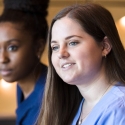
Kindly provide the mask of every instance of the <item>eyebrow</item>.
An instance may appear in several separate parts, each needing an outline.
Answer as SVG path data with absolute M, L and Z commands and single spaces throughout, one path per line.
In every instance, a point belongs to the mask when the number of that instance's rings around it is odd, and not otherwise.
M 76 37 L 83 38 L 80 36 L 76 35 L 72 35 L 67 37 L 66 36 L 65 40 L 71 39 L 72 37 Z M 51 41 L 51 43 L 58 43 L 55 41 Z
M 73 36 L 69 36 L 64 39 L 67 40 L 73 37 L 77 37 L 82 38 L 81 36 L 75 35 L 71 35 Z
M 7 43 L 16 42 L 20 42 L 20 40 L 16 39 L 11 39 L 7 41 Z

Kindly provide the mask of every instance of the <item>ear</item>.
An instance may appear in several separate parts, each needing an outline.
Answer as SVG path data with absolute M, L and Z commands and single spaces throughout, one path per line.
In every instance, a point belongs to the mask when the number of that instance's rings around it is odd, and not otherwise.
M 43 39 L 39 39 L 41 40 L 37 41 L 36 52 L 37 57 L 40 59 L 45 47 L 45 41 Z
M 102 42 L 103 46 L 102 52 L 102 56 L 105 56 L 106 57 L 110 52 L 112 48 L 112 46 L 107 36 L 105 36 Z

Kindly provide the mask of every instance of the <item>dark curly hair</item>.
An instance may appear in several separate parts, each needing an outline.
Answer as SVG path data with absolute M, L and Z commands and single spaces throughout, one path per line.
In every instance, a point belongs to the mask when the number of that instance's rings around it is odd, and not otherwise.
M 33 41 L 36 43 L 39 39 L 43 39 L 43 41 L 41 41 L 45 43 L 44 46 L 46 43 L 47 34 L 48 28 L 48 26 L 46 18 L 47 14 L 48 14 L 47 9 L 49 2 L 49 0 L 4 0 L 4 9 L 2 15 L 0 17 L 0 22 L 10 22 L 16 24 L 14 23 L 21 25 L 23 30 L 26 30 L 33 37 Z

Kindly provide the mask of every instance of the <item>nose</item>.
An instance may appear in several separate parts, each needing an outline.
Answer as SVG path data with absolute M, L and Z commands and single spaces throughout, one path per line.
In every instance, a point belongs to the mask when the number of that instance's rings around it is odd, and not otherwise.
M 0 50 L 0 63 L 5 63 L 9 62 L 8 53 L 4 50 Z
M 68 58 L 70 54 L 69 53 L 66 48 L 60 48 L 58 55 L 59 60 L 60 59 L 64 58 Z

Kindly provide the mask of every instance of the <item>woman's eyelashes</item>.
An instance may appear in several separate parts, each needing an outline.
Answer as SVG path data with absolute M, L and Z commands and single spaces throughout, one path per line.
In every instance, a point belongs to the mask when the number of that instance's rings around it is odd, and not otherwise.
M 8 46 L 7 50 L 10 51 L 17 51 L 18 47 L 17 45 L 11 45 L 9 46 Z
M 69 47 L 67 46 L 72 47 L 73 47 L 77 45 L 78 43 L 79 45 L 79 41 L 71 41 L 65 44 L 67 45 L 64 46 Z M 60 47 L 60 45 L 54 44 L 56 45 L 51 45 L 52 52 L 53 51 L 58 51 Z
M 76 41 L 71 41 L 70 43 L 69 41 L 69 46 L 75 46 L 80 42 Z
M 59 47 L 58 45 L 55 45 L 51 46 L 52 51 L 58 51 Z

